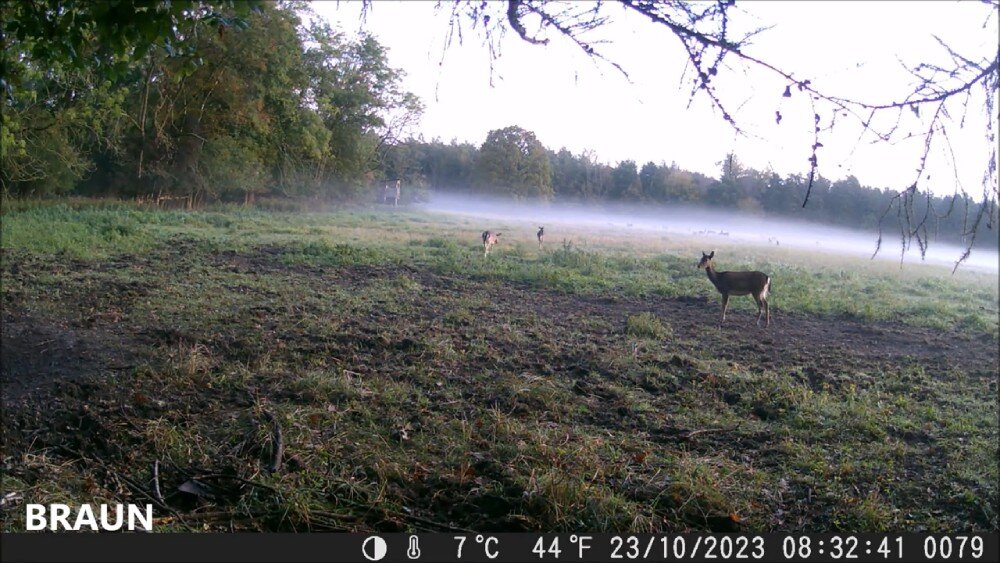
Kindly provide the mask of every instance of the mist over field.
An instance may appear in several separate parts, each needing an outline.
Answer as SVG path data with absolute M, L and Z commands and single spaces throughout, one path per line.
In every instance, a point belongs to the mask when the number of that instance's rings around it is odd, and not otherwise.
M 633 231 L 638 238 L 656 234 L 703 240 L 706 252 L 719 243 L 792 248 L 870 259 L 876 248 L 878 232 L 846 229 L 804 221 L 744 215 L 696 206 L 671 206 L 606 203 L 597 204 L 514 201 L 503 199 L 435 191 L 420 207 L 431 212 L 453 214 L 499 221 L 523 221 L 546 227 L 549 242 L 562 240 L 556 227 L 593 228 L 598 231 L 623 233 Z M 952 268 L 965 249 L 956 246 L 932 240 L 923 260 L 915 241 L 903 258 L 904 265 L 922 263 Z M 959 269 L 998 273 L 998 252 L 978 244 Z M 898 229 L 887 222 L 883 235 L 882 247 L 875 259 L 899 262 L 901 245 Z M 484 221 L 483 229 L 498 228 Z

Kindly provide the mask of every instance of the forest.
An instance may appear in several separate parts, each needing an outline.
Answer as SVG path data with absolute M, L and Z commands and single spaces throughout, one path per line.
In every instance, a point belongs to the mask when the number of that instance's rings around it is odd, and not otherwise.
M 404 70 L 391 67 L 385 48 L 370 36 L 350 37 L 318 17 L 305 2 L 176 2 L 139 8 L 70 2 L 54 12 L 46 2 L 4 4 L 4 18 L 2 192 L 5 197 L 99 196 L 121 198 L 179 198 L 193 206 L 222 201 L 251 203 L 264 196 L 272 201 L 372 202 L 386 180 L 403 180 L 405 202 L 419 200 L 431 189 L 561 201 L 674 203 L 697 204 L 762 216 L 782 216 L 868 230 L 913 231 L 918 221 L 929 238 L 966 245 L 974 233 L 978 244 L 995 249 L 998 237 L 983 235 L 991 221 L 973 222 L 982 203 L 963 193 L 950 197 L 907 193 L 908 210 L 890 204 L 901 195 L 895 188 L 862 186 L 853 176 L 838 180 L 756 170 L 741 165 L 738 155 L 720 154 L 718 179 L 682 169 L 665 154 L 661 162 L 602 162 L 597 155 L 547 147 L 535 134 L 515 125 L 489 132 L 482 145 L 415 138 L 409 133 L 421 114 L 421 100 L 401 87 Z

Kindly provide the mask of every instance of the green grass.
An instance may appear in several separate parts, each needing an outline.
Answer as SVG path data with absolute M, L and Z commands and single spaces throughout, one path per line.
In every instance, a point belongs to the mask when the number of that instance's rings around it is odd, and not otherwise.
M 411 213 L 393 214 L 360 210 L 325 213 L 272 213 L 243 209 L 189 213 L 152 211 L 121 203 L 90 206 L 80 204 L 16 205 L 3 216 L 2 248 L 90 260 L 121 254 L 139 254 L 180 237 L 214 249 L 248 250 L 260 246 L 280 246 L 285 263 L 331 266 L 344 265 L 409 264 L 443 274 L 460 274 L 482 279 L 544 287 L 566 293 L 593 294 L 613 292 L 626 296 L 714 296 L 714 289 L 691 264 L 695 251 L 679 253 L 691 243 L 681 240 L 666 252 L 650 252 L 657 240 L 640 238 L 629 253 L 621 251 L 623 235 L 565 239 L 550 251 L 539 252 L 534 245 L 508 237 L 488 260 L 476 254 L 477 239 L 459 218 Z M 953 277 L 943 268 L 910 264 L 902 269 L 893 264 L 827 257 L 795 251 L 738 247 L 720 249 L 720 269 L 754 268 L 768 272 L 773 278 L 772 300 L 777 311 L 844 316 L 865 320 L 895 320 L 922 326 L 955 327 L 996 334 L 997 295 L 994 276 L 965 272 Z M 731 305 L 735 311 L 751 311 L 755 306 L 748 300 L 736 299 Z M 514 224 L 502 226 L 511 232 Z
M 771 330 L 755 328 L 756 308 L 749 298 L 733 299 L 728 327 L 717 327 L 719 297 L 695 263 L 695 241 L 567 229 L 540 250 L 518 222 L 497 225 L 505 239 L 484 259 L 475 220 L 451 216 L 358 209 L 311 213 L 224 208 L 195 212 L 159 212 L 123 204 L 70 204 L 6 206 L 2 226 L 4 320 L 38 337 L 48 355 L 71 354 L 93 380 L 59 385 L 59 401 L 4 412 L 5 456 L 2 492 L 15 491 L 27 502 L 142 500 L 152 463 L 158 461 L 169 511 L 157 507 L 158 531 L 461 530 L 621 531 L 708 530 L 996 530 L 997 484 L 996 277 L 924 266 L 905 266 L 739 246 L 717 248 L 719 267 L 762 269 L 774 278 Z M 876 331 L 857 341 L 878 351 L 829 349 L 825 340 L 843 324 Z M 282 429 L 285 454 L 280 472 L 268 473 L 274 442 L 269 413 Z M 196 475 L 216 488 L 217 497 L 196 499 L 176 488 Z M 21 530 L 23 513 L 3 511 L 3 531 Z M 31 362 L 30 348 L 9 350 L 13 362 Z M 113 343 L 132 352 L 125 360 L 110 352 Z M 964 355 L 993 361 L 963 363 Z
M 672 332 L 669 326 L 660 321 L 660 319 L 650 313 L 641 313 L 641 314 L 629 317 L 626 322 L 626 330 L 627 334 L 640 338 L 646 338 L 656 340 L 663 340 L 671 336 Z

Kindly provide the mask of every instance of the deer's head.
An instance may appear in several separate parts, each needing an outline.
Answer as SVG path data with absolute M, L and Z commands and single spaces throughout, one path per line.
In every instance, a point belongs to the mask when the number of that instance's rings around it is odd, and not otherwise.
M 697 265 L 697 268 L 701 269 L 703 268 L 707 268 L 712 266 L 712 260 L 714 256 L 714 250 L 709 254 L 707 254 L 702 251 L 702 257 L 700 261 Z

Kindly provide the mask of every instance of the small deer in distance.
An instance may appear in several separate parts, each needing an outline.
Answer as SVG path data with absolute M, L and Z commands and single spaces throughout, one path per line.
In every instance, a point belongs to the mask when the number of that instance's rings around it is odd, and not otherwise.
M 484 247 L 484 257 L 489 254 L 493 246 L 498 242 L 498 237 L 503 233 L 496 232 L 496 233 L 487 230 L 482 232 L 482 239 Z
M 539 226 L 539 229 L 537 233 L 537 237 L 539 248 L 540 250 L 541 248 L 543 243 L 544 231 L 544 226 Z
M 758 271 L 728 271 L 718 272 L 714 269 L 713 260 L 715 252 L 713 251 L 709 254 L 702 252 L 702 257 L 697 266 L 699 269 L 704 268 L 709 279 L 722 296 L 722 317 L 720 323 L 724 323 L 730 296 L 752 295 L 758 307 L 757 325 L 760 326 L 761 317 L 766 317 L 765 327 L 769 326 L 770 321 L 769 308 L 767 300 L 771 284 L 770 276 Z

